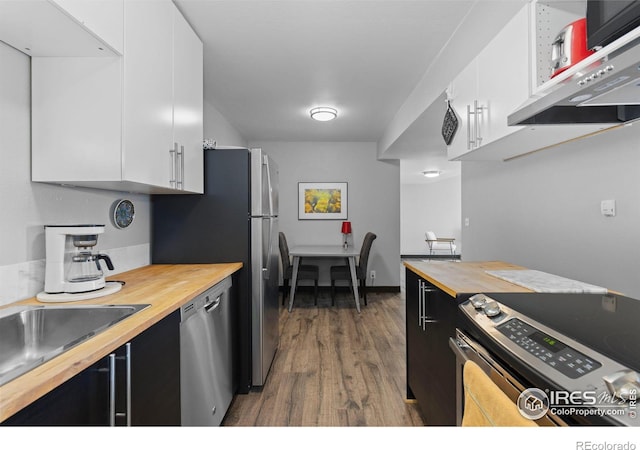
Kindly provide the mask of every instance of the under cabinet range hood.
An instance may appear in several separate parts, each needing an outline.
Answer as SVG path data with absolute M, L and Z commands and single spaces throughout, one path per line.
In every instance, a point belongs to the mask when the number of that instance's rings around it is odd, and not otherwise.
M 553 124 L 578 124 L 601 123 L 620 124 L 640 118 L 640 26 L 634 30 L 593 54 L 548 82 L 522 106 L 508 117 L 508 125 Z

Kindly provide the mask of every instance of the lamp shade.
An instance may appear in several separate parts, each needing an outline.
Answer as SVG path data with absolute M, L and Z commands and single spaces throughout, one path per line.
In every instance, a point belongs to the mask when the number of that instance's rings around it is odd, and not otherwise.
M 351 234 L 352 232 L 351 222 L 347 221 L 343 222 L 342 223 L 341 232 L 344 234 Z

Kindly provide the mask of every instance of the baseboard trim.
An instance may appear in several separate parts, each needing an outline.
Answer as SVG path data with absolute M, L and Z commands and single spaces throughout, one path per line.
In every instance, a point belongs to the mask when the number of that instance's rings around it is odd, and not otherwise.
M 455 259 L 459 260 L 462 256 L 458 254 L 454 255 L 446 254 L 430 255 L 426 254 L 424 255 L 401 255 L 401 259 L 439 259 L 450 260 Z
M 377 292 L 382 293 L 396 293 L 401 291 L 400 286 L 367 286 L 367 293 L 373 293 Z M 312 286 L 305 285 L 303 286 L 297 286 L 296 292 L 314 293 L 314 287 Z M 339 292 L 344 291 L 351 290 L 351 286 L 342 285 L 340 286 L 336 286 L 336 291 Z M 319 286 L 318 289 L 319 292 L 329 292 L 332 288 L 328 286 Z M 279 290 L 282 294 L 283 290 L 283 286 L 279 286 Z M 290 290 L 288 286 L 287 291 Z

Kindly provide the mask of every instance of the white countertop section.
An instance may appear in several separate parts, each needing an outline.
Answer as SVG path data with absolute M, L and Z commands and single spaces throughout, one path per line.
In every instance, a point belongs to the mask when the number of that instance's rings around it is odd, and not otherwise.
M 489 270 L 485 273 L 509 282 L 532 290 L 536 292 L 553 293 L 584 293 L 605 294 L 609 292 L 606 288 L 589 284 L 547 273 L 535 270 Z

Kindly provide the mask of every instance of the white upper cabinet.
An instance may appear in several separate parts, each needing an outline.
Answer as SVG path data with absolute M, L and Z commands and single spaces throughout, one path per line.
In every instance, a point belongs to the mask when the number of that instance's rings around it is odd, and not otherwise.
M 202 43 L 170 0 L 125 3 L 124 57 L 106 58 L 32 58 L 32 180 L 123 191 L 150 193 L 203 193 L 202 151 L 203 121 L 203 62 Z
M 529 97 L 530 88 L 529 41 L 529 6 L 525 5 L 518 13 L 494 38 L 482 51 L 454 80 L 448 92 L 452 105 L 460 117 L 460 128 L 456 137 L 448 148 L 448 159 L 456 159 L 474 150 L 487 146 L 493 142 L 519 130 L 522 127 L 507 127 L 507 115 Z
M 478 64 L 477 59 L 473 59 L 458 75 L 449 87 L 447 94 L 451 105 L 459 119 L 459 125 L 451 144 L 447 147 L 448 159 L 453 159 L 470 151 L 477 147 L 477 133 L 483 124 L 481 115 L 477 115 L 475 109 L 478 105 L 479 94 L 478 87 Z
M 173 141 L 178 153 L 176 172 L 178 187 L 187 191 L 198 192 L 204 192 L 203 175 L 204 171 L 203 144 L 203 86 L 204 82 L 203 61 L 203 47 L 202 43 L 182 15 L 178 12 L 174 17 L 174 38 L 173 45 L 174 75 L 173 84 L 174 88 L 173 119 Z
M 161 187 L 174 188 L 172 169 L 175 157 L 169 152 L 173 150 L 173 17 L 175 6 L 169 1 L 158 1 L 150 2 L 130 1 L 125 3 L 125 18 L 124 97 L 124 153 L 123 178 Z
M 123 28 L 123 0 L 1 0 L 0 5 L 0 40 L 31 56 L 49 56 L 53 57 L 70 56 L 108 56 L 121 55 L 123 50 L 122 32 Z
M 526 4 L 521 10 L 502 30 L 477 57 L 478 70 L 479 100 L 483 108 L 481 112 L 484 117 L 484 127 L 482 133 L 480 145 L 491 143 L 519 130 L 522 127 L 508 127 L 507 122 L 507 116 L 530 97 L 530 87 L 529 44 L 529 8 Z
M 507 121 L 509 115 L 529 99 L 550 77 L 550 44 L 562 27 L 550 24 L 569 23 L 575 13 L 563 11 L 559 12 L 554 8 L 540 2 L 533 2 L 525 5 L 514 17 L 458 76 L 454 79 L 448 91 L 449 98 L 460 119 L 460 127 L 448 150 L 448 160 L 506 160 L 600 131 L 611 126 L 604 124 L 508 126 Z M 575 2 L 552 2 L 553 5 L 570 3 L 570 11 L 576 10 Z

